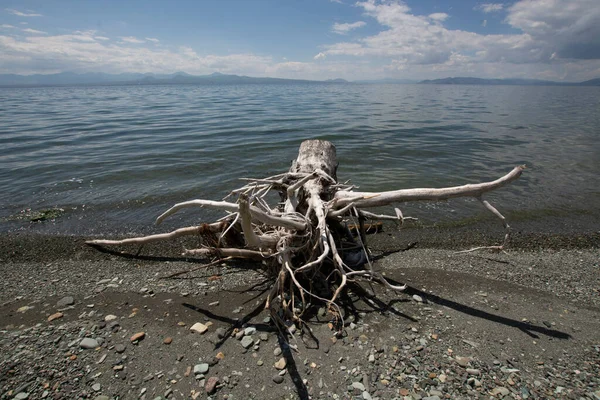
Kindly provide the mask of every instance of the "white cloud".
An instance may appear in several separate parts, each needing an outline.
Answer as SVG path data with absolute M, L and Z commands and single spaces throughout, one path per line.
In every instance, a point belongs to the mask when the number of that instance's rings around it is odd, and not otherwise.
M 16 28 L 15 26 L 7 24 L 2 24 L 1 26 L 0 24 L 0 28 L 7 29 L 12 29 Z
M 13 9 L 11 9 L 7 8 L 6 11 L 14 15 L 20 16 L 23 17 L 41 17 L 42 15 L 43 14 L 36 13 L 29 10 L 26 10 L 29 12 L 23 12 Z
M 443 71 L 459 71 L 460 75 L 468 72 L 507 74 L 517 76 L 524 73 L 555 73 L 567 63 L 583 63 L 587 60 L 600 60 L 600 3 L 596 0 L 581 0 L 576 3 L 568 0 L 521 0 L 508 8 L 506 22 L 521 33 L 487 35 L 456 29 L 446 28 L 443 23 L 448 16 L 442 12 L 426 16 L 414 14 L 405 3 L 398 1 L 387 1 L 365 0 L 356 4 L 363 9 L 367 16 L 374 18 L 383 28 L 379 33 L 353 41 L 341 42 L 324 46 L 324 53 L 328 56 L 350 56 L 360 60 L 367 60 L 373 65 L 383 66 L 384 70 L 403 71 L 419 70 L 423 73 L 437 73 Z M 579 69 L 580 76 L 587 69 L 589 78 L 594 77 L 594 65 L 589 64 L 589 68 Z M 485 9 L 499 8 L 489 3 Z M 485 19 L 482 25 L 488 25 Z
M 481 21 L 481 26 L 483 27 L 487 27 L 487 22 L 489 22 L 485 19 Z
M 476 10 L 480 10 L 485 13 L 489 13 L 501 11 L 504 7 L 505 6 L 501 3 L 484 3 L 479 5 L 474 8 Z
M 46 32 L 37 30 L 29 28 L 25 28 L 27 29 L 22 29 L 23 32 L 33 34 L 39 35 L 40 34 L 45 35 L 48 33 Z
M 154 45 L 153 38 L 129 36 L 110 40 L 107 32 L 79 31 L 68 34 L 39 36 L 26 35 L 15 37 L 0 33 L 0 73 L 46 73 L 64 71 L 144 72 L 165 73 L 183 71 L 193 74 L 204 74 L 216 71 L 232 74 L 310 79 L 344 78 L 349 79 L 396 77 L 418 79 L 450 76 L 515 77 L 575 80 L 591 79 L 600 76 L 600 2 L 596 0 L 520 0 L 504 9 L 506 16 L 504 22 L 512 28 L 511 34 L 484 34 L 449 28 L 446 23 L 449 17 L 446 13 L 418 15 L 403 2 L 395 0 L 361 0 L 357 5 L 364 14 L 363 21 L 347 24 L 346 33 L 366 24 L 380 29 L 376 34 L 365 34 L 361 31 L 352 31 L 359 36 L 321 46 L 305 63 L 288 56 L 290 60 L 243 52 L 236 54 L 207 54 L 188 46 L 175 47 Z
M 350 23 L 334 23 L 332 30 L 334 33 L 341 34 L 346 34 L 352 30 L 365 26 L 367 24 L 363 21 L 356 21 L 358 22 Z
M 145 41 L 132 36 L 128 36 L 130 37 L 122 37 L 120 38 L 122 42 L 127 43 L 138 44 L 145 43 Z
M 273 58 L 249 54 L 211 55 L 200 55 L 191 48 L 183 47 L 176 49 L 168 49 L 156 46 L 146 47 L 142 44 L 132 47 L 127 44 L 97 40 L 93 31 L 61 35 L 28 37 L 18 38 L 0 35 L 0 73 L 52 73 L 65 70 L 87 72 L 138 72 L 171 73 L 175 71 L 184 71 L 194 74 L 204 74 L 216 71 L 234 74 L 247 74 L 257 76 L 265 76 L 265 71 L 274 65 Z
M 440 21 L 441 22 L 446 20 L 449 16 L 448 14 L 444 13 L 434 13 L 429 15 L 429 18 L 436 21 Z
M 509 13 L 506 18 L 507 22 L 515 28 L 520 29 L 534 41 L 542 54 L 549 59 L 554 52 L 559 58 L 582 59 L 600 59 L 600 2 L 596 0 L 580 0 L 576 1 L 560 0 L 533 0 L 531 1 L 521 1 L 516 3 L 508 9 Z
M 150 38 L 146 37 L 145 40 L 155 43 L 159 43 L 159 40 L 155 38 Z

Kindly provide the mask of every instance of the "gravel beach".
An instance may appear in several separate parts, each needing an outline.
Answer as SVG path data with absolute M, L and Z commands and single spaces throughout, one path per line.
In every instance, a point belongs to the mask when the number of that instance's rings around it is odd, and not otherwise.
M 201 267 L 202 263 L 178 257 L 182 242 L 141 249 L 126 246 L 105 251 L 85 245 L 82 237 L 13 233 L 0 236 L 0 399 L 296 399 L 570 399 L 600 399 L 600 233 L 592 231 L 576 233 L 517 233 L 512 247 L 506 253 L 455 252 L 487 241 L 492 236 L 470 229 L 470 235 L 446 229 L 433 239 L 432 230 L 416 230 L 406 239 L 388 226 L 382 233 L 369 237 L 375 268 L 392 280 L 409 284 L 407 291 L 397 294 L 377 285 L 363 284 L 365 291 L 351 291 L 343 299 L 345 334 L 336 338 L 328 323 L 331 317 L 324 308 L 316 307 L 307 319 L 308 329 L 291 325 L 287 344 L 270 322 L 262 302 L 270 283 L 251 263 L 226 263 L 165 279 L 171 273 Z

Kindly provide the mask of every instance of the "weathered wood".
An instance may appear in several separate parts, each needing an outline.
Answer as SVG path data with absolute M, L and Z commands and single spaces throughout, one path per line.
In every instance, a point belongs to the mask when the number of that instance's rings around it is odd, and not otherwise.
M 479 199 L 488 210 L 501 219 L 506 230 L 504 244 L 490 247 L 500 251 L 508 243 L 510 228 L 503 215 L 483 198 L 483 194 L 501 187 L 519 178 L 524 167 L 516 167 L 508 174 L 494 181 L 447 188 L 407 189 L 377 193 L 353 191 L 351 187 L 337 184 L 337 170 L 338 164 L 335 145 L 325 140 L 306 140 L 300 145 L 299 152 L 288 172 L 262 179 L 246 179 L 246 185 L 231 192 L 230 196 L 237 196 L 237 202 L 193 200 L 176 204 L 157 218 L 157 223 L 184 208 L 193 207 L 208 207 L 220 209 L 229 213 L 221 222 L 180 229 L 169 233 L 119 240 L 92 240 L 87 243 L 95 245 L 137 245 L 197 234 L 203 241 L 201 248 L 185 250 L 184 255 L 219 259 L 243 258 L 258 260 L 274 281 L 272 289 L 267 296 L 266 303 L 275 321 L 281 322 L 282 315 L 299 322 L 308 303 L 325 302 L 338 323 L 343 317 L 336 301 L 348 282 L 356 283 L 356 279 L 378 281 L 392 290 L 404 290 L 406 285 L 392 285 L 380 274 L 373 270 L 368 257 L 364 233 L 365 219 L 393 219 L 401 223 L 414 218 L 406 217 L 396 207 L 395 216 L 371 213 L 360 209 L 402 202 L 425 200 L 433 201 L 459 197 L 473 197 Z M 268 205 L 266 194 L 277 190 L 283 202 L 274 205 Z M 355 240 L 348 228 L 348 223 L 360 227 L 360 233 Z M 300 307 L 295 301 L 296 296 L 300 297 Z

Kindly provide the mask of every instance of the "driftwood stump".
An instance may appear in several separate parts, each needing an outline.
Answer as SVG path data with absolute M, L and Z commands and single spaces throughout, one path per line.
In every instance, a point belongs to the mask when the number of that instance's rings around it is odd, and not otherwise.
M 203 200 L 193 200 L 177 204 L 158 217 L 156 223 L 160 224 L 164 219 L 183 208 L 194 207 L 210 207 L 225 210 L 226 216 L 214 223 L 182 228 L 169 233 L 118 240 L 92 240 L 87 243 L 98 246 L 140 244 L 173 239 L 181 236 L 196 235 L 201 236 L 203 248 L 185 250 L 182 255 L 204 257 L 213 261 L 206 265 L 233 258 L 260 260 L 262 266 L 273 279 L 273 285 L 265 304 L 276 321 L 292 320 L 302 322 L 303 313 L 311 304 L 326 303 L 335 318 L 341 322 L 342 314 L 336 301 L 349 282 L 357 283 L 362 279 L 377 281 L 394 290 L 404 290 L 406 286 L 394 286 L 372 268 L 365 243 L 364 220 L 394 220 L 402 223 L 408 219 L 396 207 L 394 215 L 373 214 L 364 209 L 398 203 L 422 200 L 436 201 L 457 197 L 475 197 L 503 222 L 506 232 L 503 245 L 484 247 L 501 251 L 509 241 L 510 228 L 502 214 L 482 198 L 483 194 L 519 178 L 525 166 L 518 166 L 504 176 L 494 181 L 439 189 L 425 188 L 405 189 L 378 193 L 353 191 L 354 187 L 338 183 L 336 149 L 331 142 L 319 140 L 307 140 L 301 144 L 298 156 L 288 172 L 262 179 L 244 179 L 249 182 L 242 187 L 234 190 L 227 197 L 236 197 L 236 202 Z M 281 201 L 272 205 L 267 203 L 267 194 L 277 191 Z M 350 232 L 349 224 L 359 228 L 360 234 L 354 235 Z

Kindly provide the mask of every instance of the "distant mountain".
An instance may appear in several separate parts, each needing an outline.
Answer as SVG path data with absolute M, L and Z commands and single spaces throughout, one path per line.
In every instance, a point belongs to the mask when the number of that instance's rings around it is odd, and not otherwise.
M 515 85 L 538 86 L 600 86 L 600 78 L 581 82 L 560 82 L 543 80 L 527 79 L 486 79 L 470 77 L 450 77 L 448 78 L 429 80 L 425 80 L 418 83 L 423 84 L 443 84 L 466 85 Z
M 589 80 L 579 83 L 579 85 L 584 86 L 600 86 L 600 78 L 595 78 L 597 79 L 593 79 Z
M 0 74 L 0 86 L 8 87 L 31 86 L 60 86 L 83 85 L 154 85 L 177 84 L 237 84 L 256 83 L 260 84 L 283 83 L 348 83 L 342 79 L 336 79 L 325 81 L 317 81 L 275 78 L 262 78 L 216 73 L 208 75 L 196 76 L 181 72 L 170 74 L 152 74 L 130 73 L 117 74 L 95 73 L 85 73 L 81 74 L 70 72 L 45 75 L 40 74 L 32 75 Z
M 416 80 L 407 79 L 403 79 L 383 78 L 385 79 L 367 80 L 361 80 L 353 81 L 354 83 L 367 84 L 412 84 L 420 82 Z

